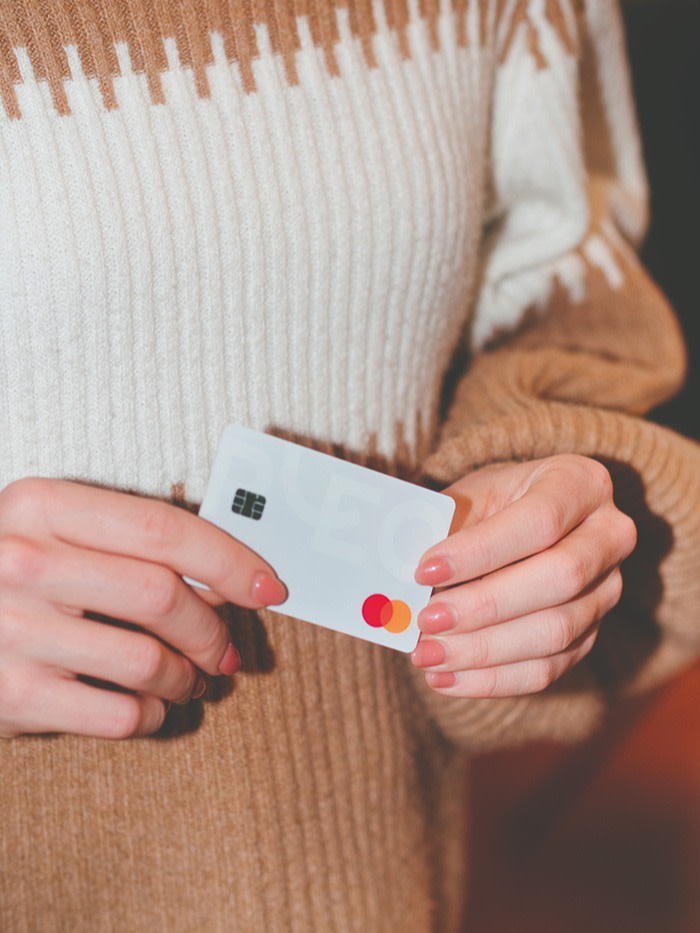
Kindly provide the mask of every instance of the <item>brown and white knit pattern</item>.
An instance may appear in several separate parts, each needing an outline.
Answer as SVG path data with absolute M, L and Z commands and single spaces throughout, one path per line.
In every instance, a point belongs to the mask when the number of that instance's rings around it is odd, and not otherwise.
M 0 484 L 26 473 L 70 475 L 161 495 L 182 480 L 191 499 L 201 498 L 217 439 L 229 420 L 364 452 L 371 446 L 386 459 L 395 458 L 399 420 L 404 444 L 414 459 L 420 438 L 430 435 L 441 378 L 469 304 L 478 242 L 492 70 L 480 41 L 479 9 L 434 11 L 430 16 L 400 17 L 389 8 L 315 4 L 303 15 L 289 16 L 290 4 L 239 5 L 234 16 L 225 2 L 196 5 L 185 3 L 54 3 L 51 23 L 44 3 L 4 3 L 5 46 L 11 43 L 17 81 L 3 94 L 8 108 L 2 128 L 2 368 L 12 374 L 0 403 L 0 421 L 7 433 Z
M 491 174 L 494 199 L 485 209 L 500 231 L 487 263 L 472 332 L 476 345 L 517 322 L 527 306 L 546 298 L 554 267 L 586 234 L 589 204 L 578 138 L 576 35 L 578 9 L 564 0 L 454 2 L 264 2 L 105 0 L 0 0 L 0 283 L 0 367 L 9 375 L 0 393 L 0 426 L 5 437 L 0 484 L 31 473 L 67 476 L 163 495 L 180 482 L 191 500 L 201 499 L 217 438 L 227 421 L 285 433 L 310 443 L 341 445 L 347 455 L 416 464 L 433 438 L 441 381 L 474 300 L 486 187 Z M 606 102 L 629 123 L 624 98 Z
M 0 0 L 0 429 L 3 435 L 0 483 L 31 472 L 68 475 L 163 495 L 199 499 L 219 432 L 228 420 L 281 431 L 347 454 L 421 463 L 427 479 L 446 484 L 481 464 L 573 450 L 603 459 L 616 470 L 616 493 L 641 529 L 621 624 L 604 625 L 596 655 L 542 695 L 508 700 L 450 701 L 431 692 L 400 654 L 270 613 L 228 612 L 244 666 L 232 684 L 210 683 L 205 700 L 172 710 L 161 738 L 115 743 L 65 736 L 8 740 L 0 751 L 0 928 L 13 931 L 243 931 L 247 933 L 456 933 L 467 893 L 465 753 L 535 737 L 570 739 L 588 733 L 613 696 L 649 683 L 699 653 L 700 449 L 637 416 L 673 391 L 682 375 L 683 345 L 671 315 L 621 236 L 635 240 L 644 228 L 644 188 L 618 14 L 609 0 L 344 0 Z M 432 436 L 445 369 L 465 330 L 479 351 L 463 373 L 436 443 Z M 491 339 L 528 321 L 503 344 Z

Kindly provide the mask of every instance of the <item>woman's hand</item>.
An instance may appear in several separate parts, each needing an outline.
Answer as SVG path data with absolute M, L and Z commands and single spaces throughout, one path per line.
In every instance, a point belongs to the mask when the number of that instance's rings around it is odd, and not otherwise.
M 622 586 L 619 566 L 636 545 L 636 529 L 631 519 L 615 508 L 610 474 L 598 461 L 575 455 L 560 455 L 538 461 L 482 468 L 455 483 L 444 492 L 457 500 L 457 512 L 451 535 L 425 553 L 416 573 L 417 582 L 439 587 L 417 619 L 423 635 L 411 658 L 416 666 L 426 670 L 427 684 L 443 694 L 476 698 L 520 695 L 543 690 L 585 656 L 593 646 L 602 617 L 618 603 Z
M 153 733 L 163 724 L 167 702 L 184 703 L 204 692 L 204 683 L 197 669 L 212 675 L 235 673 L 241 661 L 224 624 L 211 606 L 228 601 L 250 609 L 280 603 L 287 597 L 285 587 L 260 557 L 220 529 L 182 509 L 158 501 L 59 480 L 27 479 L 14 482 L 0 492 L 0 736 L 42 732 L 66 732 L 110 738 L 122 738 Z M 86 611 L 133 624 L 138 630 L 107 624 L 85 617 Z M 115 685 L 129 692 L 111 690 L 83 682 L 78 674 Z M 212 592 L 192 589 L 181 579 L 183 574 L 208 585 Z

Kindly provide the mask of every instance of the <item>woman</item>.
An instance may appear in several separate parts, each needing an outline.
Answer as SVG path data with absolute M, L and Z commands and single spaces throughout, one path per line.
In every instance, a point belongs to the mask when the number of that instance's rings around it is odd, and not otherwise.
M 645 190 L 617 11 L 603 0 L 442 3 L 299 2 L 7 0 L 0 4 L 3 389 L 0 398 L 5 440 L 0 495 L 0 728 L 2 732 L 2 920 L 7 929 L 456 930 L 464 907 L 467 806 L 463 791 L 469 756 L 480 749 L 541 736 L 573 740 L 590 733 L 608 703 L 677 669 L 697 653 L 698 448 L 640 417 L 677 388 L 683 375 L 683 347 L 675 320 L 631 251 L 645 227 Z M 450 537 L 426 552 L 415 578 L 437 589 L 419 620 L 423 636 L 411 659 L 275 614 L 287 591 L 265 560 L 181 507 L 200 502 L 217 439 L 228 421 L 266 430 L 444 489 L 462 505 Z M 183 574 L 209 584 L 210 596 L 186 586 Z

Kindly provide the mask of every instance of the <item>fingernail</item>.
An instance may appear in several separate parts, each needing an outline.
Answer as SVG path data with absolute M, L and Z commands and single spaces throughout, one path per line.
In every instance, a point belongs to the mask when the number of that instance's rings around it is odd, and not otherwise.
M 166 716 L 167 714 L 170 710 L 172 707 L 173 703 L 170 701 L 165 701 L 164 704 L 165 708 L 165 712 Z
M 288 592 L 286 586 L 277 578 L 266 572 L 259 572 L 255 577 L 253 583 L 252 592 L 254 600 L 263 606 L 281 604 L 288 598 Z
M 427 672 L 425 675 L 426 681 L 430 687 L 439 689 L 453 687 L 456 682 L 456 675 L 452 672 Z
M 204 693 L 206 688 L 206 684 L 204 680 L 200 675 L 197 680 L 192 694 L 192 699 L 199 699 Z
M 457 624 L 456 614 L 453 608 L 445 604 L 435 603 L 428 606 L 421 610 L 418 616 L 418 625 L 421 631 L 427 634 L 439 634 L 453 629 Z
M 454 575 L 454 567 L 449 559 L 442 557 L 432 557 L 420 563 L 415 573 L 415 581 L 419 584 L 436 586 L 446 582 Z
M 446 650 L 443 644 L 439 641 L 431 639 L 429 640 L 421 640 L 416 648 L 411 655 L 413 663 L 417 667 L 432 667 L 440 664 L 444 662 L 446 658 Z
M 230 676 L 236 673 L 239 669 L 241 665 L 241 658 L 236 648 L 231 644 L 229 644 L 219 664 L 219 670 L 221 674 Z

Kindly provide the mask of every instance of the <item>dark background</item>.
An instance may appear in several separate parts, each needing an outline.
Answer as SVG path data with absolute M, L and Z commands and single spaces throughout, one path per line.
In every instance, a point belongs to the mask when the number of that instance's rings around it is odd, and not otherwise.
M 641 131 L 651 191 L 651 226 L 642 254 L 647 266 L 670 299 L 679 316 L 689 347 L 689 377 L 681 395 L 653 414 L 657 419 L 694 437 L 700 439 L 700 198 L 700 0 L 638 0 L 627 5 L 625 11 L 629 52 Z
M 475 762 L 473 778 L 470 911 L 465 929 L 472 933 L 698 933 L 700 929 L 700 664 L 635 707 L 619 711 L 602 734 L 575 750 L 549 744 L 491 755 Z M 643 260 L 676 309 L 687 342 L 689 361 L 688 380 L 680 395 L 650 416 L 700 441 L 700 107 L 700 0 L 630 0 L 624 6 L 630 62 L 652 198 L 650 230 L 642 252 Z

